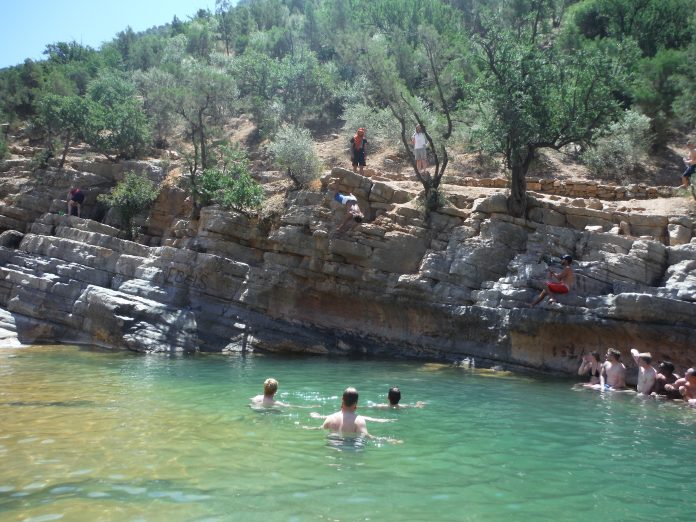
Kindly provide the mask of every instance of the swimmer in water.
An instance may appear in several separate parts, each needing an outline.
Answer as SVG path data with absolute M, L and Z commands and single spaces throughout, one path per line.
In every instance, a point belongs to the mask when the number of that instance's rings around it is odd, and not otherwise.
M 423 401 L 419 401 L 414 404 L 400 404 L 401 396 L 401 392 L 399 388 L 394 386 L 389 389 L 387 399 L 388 397 L 388 404 L 371 404 L 367 407 L 379 409 L 392 409 L 415 408 L 422 408 L 426 405 Z
M 357 389 L 350 387 L 345 389 L 342 398 L 341 410 L 326 417 L 321 427 L 335 434 L 342 435 L 356 436 L 370 439 L 398 443 L 403 441 L 382 437 L 376 437 L 369 434 L 366 424 L 366 418 L 356 413 L 359 395 Z
M 254 407 L 268 408 L 281 407 L 287 407 L 290 405 L 274 399 L 274 397 L 278 389 L 278 381 L 272 377 L 265 380 L 263 385 L 264 391 L 263 395 L 258 395 L 251 398 L 251 406 Z

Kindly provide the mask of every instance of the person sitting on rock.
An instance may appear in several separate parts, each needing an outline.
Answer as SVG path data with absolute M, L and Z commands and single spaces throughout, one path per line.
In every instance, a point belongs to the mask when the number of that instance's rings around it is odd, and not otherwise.
M 669 361 L 662 361 L 658 367 L 658 372 L 656 376 L 656 382 L 653 394 L 660 396 L 666 396 L 666 398 L 675 399 L 680 399 L 681 395 L 674 388 L 674 383 L 681 378 L 680 376 L 674 372 L 674 364 Z M 668 391 L 666 388 L 669 384 L 671 391 Z
M 654 388 L 657 374 L 655 370 L 651 365 L 652 358 L 650 352 L 643 353 L 639 353 L 637 349 L 631 349 L 631 353 L 634 360 L 638 366 L 638 377 L 636 390 L 639 394 L 646 395 L 650 395 Z
M 564 255 L 561 259 L 561 265 L 563 266 L 563 270 L 559 273 L 549 270 L 549 274 L 552 279 L 556 279 L 556 282 L 550 281 L 546 283 L 546 287 L 535 300 L 528 306 L 531 308 L 537 305 L 546 297 L 553 294 L 567 294 L 574 283 L 575 277 L 573 270 L 571 267 L 572 261 L 572 257 L 569 255 Z M 552 303 L 556 301 L 552 296 L 548 301 Z
M 71 215 L 81 217 L 81 206 L 84 201 L 85 197 L 83 193 L 80 188 L 73 188 L 68 192 L 67 205 L 67 213 L 70 217 Z
M 352 227 L 356 223 L 362 223 L 364 216 L 359 207 L 357 199 L 352 193 L 345 195 L 337 191 L 333 199 L 346 206 L 346 212 L 340 225 L 336 230 L 336 235 L 340 235 L 347 229 Z

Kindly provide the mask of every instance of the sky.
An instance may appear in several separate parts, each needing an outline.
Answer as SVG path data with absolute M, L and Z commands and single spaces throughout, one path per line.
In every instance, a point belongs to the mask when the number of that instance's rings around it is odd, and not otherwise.
M 45 59 L 43 52 L 47 44 L 63 41 L 74 41 L 97 48 L 103 43 L 113 39 L 117 33 L 129 26 L 136 32 L 171 22 L 175 15 L 184 22 L 201 8 L 215 10 L 215 0 L 0 0 L 0 68 L 16 65 L 28 58 L 34 60 Z

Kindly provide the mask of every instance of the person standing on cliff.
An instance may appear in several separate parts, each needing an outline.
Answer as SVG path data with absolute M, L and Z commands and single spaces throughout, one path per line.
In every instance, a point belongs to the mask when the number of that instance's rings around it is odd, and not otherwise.
M 364 216 L 358 204 L 357 197 L 351 193 L 347 195 L 337 192 L 334 197 L 334 200 L 345 206 L 346 210 L 345 214 L 340 224 L 334 234 L 339 235 L 356 223 L 358 224 L 362 223 Z
M 419 173 L 424 173 L 427 166 L 426 137 L 425 133 L 420 125 L 416 125 L 415 131 L 412 137 L 412 143 L 414 147 L 414 155 L 416 162 L 416 168 Z
M 618 349 L 612 348 L 608 348 L 606 355 L 606 360 L 602 367 L 602 370 L 600 374 L 600 381 L 599 390 L 621 390 L 626 387 L 625 380 L 625 375 L 626 369 L 623 363 L 620 362 L 621 355 Z
M 67 215 L 69 216 L 73 215 L 81 218 L 81 206 L 84 201 L 85 197 L 83 193 L 80 188 L 72 188 L 69 192 L 67 198 Z
M 564 255 L 561 259 L 561 264 L 564 268 L 559 273 L 549 270 L 550 279 L 556 279 L 556 282 L 550 281 L 546 283 L 546 287 L 535 300 L 528 306 L 531 308 L 537 305 L 546 297 L 553 294 L 567 294 L 575 281 L 575 276 L 571 266 L 572 262 L 572 257 L 569 255 Z M 551 297 L 548 302 L 555 302 L 555 298 Z
M 683 188 L 688 189 L 690 185 L 691 181 L 691 177 L 693 173 L 696 168 L 696 148 L 693 142 L 689 141 L 686 145 L 688 151 L 687 156 L 683 157 L 684 164 L 686 165 L 686 169 L 682 175 L 682 185 L 678 188 Z
M 351 160 L 354 173 L 359 169 L 359 173 L 363 176 L 363 169 L 366 165 L 366 150 L 367 140 L 365 137 L 365 129 L 360 127 L 350 141 L 351 145 Z
M 652 358 L 650 353 L 639 353 L 637 349 L 631 349 L 631 354 L 638 367 L 637 393 L 644 395 L 650 395 L 655 387 L 656 378 L 657 374 L 655 370 L 651 365 Z

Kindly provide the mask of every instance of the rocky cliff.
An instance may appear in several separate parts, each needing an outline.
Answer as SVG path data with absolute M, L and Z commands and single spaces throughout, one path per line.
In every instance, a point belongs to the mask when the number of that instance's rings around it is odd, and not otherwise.
M 290 191 L 280 212 L 262 220 L 208 206 L 196 221 L 186 218 L 184 192 L 172 187 L 165 189 L 147 224 L 144 244 L 121 240 L 117 229 L 93 220 L 58 215 L 69 185 L 112 184 L 128 167 L 74 161 L 68 175 L 47 171 L 42 182 L 27 182 L 23 191 L 16 175 L 0 184 L 1 195 L 20 192 L 0 207 L 0 230 L 7 230 L 0 241 L 0 343 L 14 335 L 22 342 L 77 342 L 147 351 L 203 351 L 258 350 L 328 354 L 372 354 L 452 360 L 474 355 L 478 361 L 555 372 L 575 372 L 580 354 L 613 346 L 651 351 L 656 359 L 669 358 L 682 368 L 694 364 L 696 339 L 696 244 L 692 217 L 638 214 L 605 209 L 600 199 L 576 201 L 533 193 L 526 220 L 507 215 L 504 193 L 491 189 L 448 190 L 448 203 L 425 222 L 415 202 L 418 187 L 377 176 L 363 177 L 337 167 L 322 179 L 322 191 Z M 526 306 L 543 286 L 548 268 L 567 252 L 575 258 L 576 290 L 555 305 Z M 355 193 L 367 217 L 367 221 L 342 237 L 333 234 L 344 210 L 331 199 L 335 190 Z M 158 180 L 164 175 L 156 164 L 135 164 Z M 45 183 L 48 176 L 60 178 L 61 182 Z

